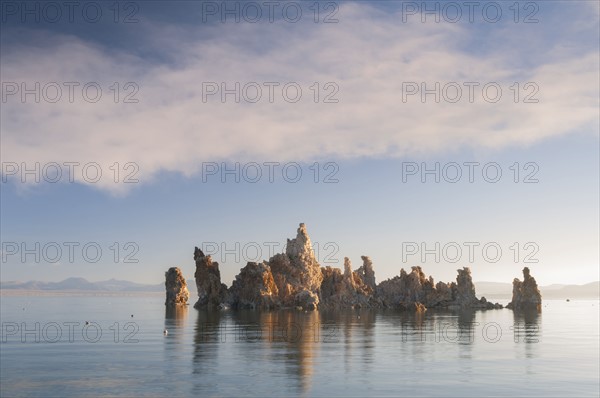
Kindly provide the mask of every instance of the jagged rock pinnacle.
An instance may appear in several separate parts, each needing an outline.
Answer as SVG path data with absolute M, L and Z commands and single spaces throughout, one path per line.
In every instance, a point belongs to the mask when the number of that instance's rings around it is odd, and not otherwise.
M 297 232 L 296 238 L 287 240 L 286 250 L 286 254 L 293 260 L 303 261 L 310 260 L 314 260 L 314 253 L 311 241 L 306 229 L 305 223 L 300 223 Z

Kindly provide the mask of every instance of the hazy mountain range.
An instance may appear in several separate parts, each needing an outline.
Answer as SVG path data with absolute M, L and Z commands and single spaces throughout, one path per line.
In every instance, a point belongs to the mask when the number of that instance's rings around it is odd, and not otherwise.
M 30 281 L 26 282 L 12 281 L 0 282 L 0 290 L 41 291 L 51 291 L 104 292 L 164 292 L 164 283 L 154 284 L 143 284 L 113 279 L 97 282 L 90 282 L 83 278 L 73 277 L 59 282 L 52 282 Z M 582 285 L 572 285 L 556 284 L 540 287 L 543 298 L 600 298 L 600 280 Z M 484 296 L 489 299 L 512 297 L 512 284 L 497 282 L 474 282 L 478 296 Z M 196 293 L 195 280 L 187 280 L 188 288 L 194 298 Z
M 581 285 L 576 285 L 554 284 L 539 287 L 543 298 L 551 299 L 556 298 L 564 299 L 569 298 L 600 298 L 600 281 L 596 281 Z M 487 298 L 508 297 L 512 296 L 512 283 L 490 282 L 474 282 L 478 296 L 484 296 Z
M 14 281 L 0 282 L 0 289 L 23 290 L 58 291 L 94 291 L 117 292 L 156 292 L 164 290 L 164 283 L 153 285 L 143 284 L 127 281 L 112 279 L 106 281 L 94 282 L 90 282 L 83 278 L 77 277 L 72 277 L 59 282 L 53 282 L 31 281 L 26 282 Z

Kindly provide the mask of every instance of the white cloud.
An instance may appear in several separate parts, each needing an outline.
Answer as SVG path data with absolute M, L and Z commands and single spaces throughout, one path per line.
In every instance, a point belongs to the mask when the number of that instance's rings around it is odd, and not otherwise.
M 594 133 L 598 124 L 598 51 L 582 49 L 580 56 L 556 57 L 531 69 L 515 67 L 515 55 L 503 48 L 495 52 L 487 48 L 485 58 L 464 49 L 465 42 L 478 33 L 465 24 L 402 24 L 400 16 L 387 14 L 363 4 L 343 3 L 338 24 L 244 24 L 197 27 L 154 26 L 147 39 L 159 44 L 173 62 L 161 64 L 93 45 L 73 37 L 46 33 L 41 45 L 16 48 L 2 58 L 2 82 L 34 82 L 97 81 L 104 90 L 100 102 L 87 104 L 78 94 L 73 104 L 66 101 L 66 90 L 58 103 L 22 104 L 12 96 L 2 107 L 2 158 L 4 162 L 99 162 L 106 173 L 113 162 L 136 162 L 140 167 L 140 181 L 148 181 L 162 169 L 192 175 L 203 161 L 234 160 L 277 161 L 391 156 L 435 152 L 466 146 L 493 148 L 531 144 L 549 137 L 587 129 Z M 288 103 L 277 93 L 273 104 L 266 101 L 267 89 L 263 87 L 263 100 L 253 104 L 221 103 L 215 95 L 206 103 L 202 103 L 202 82 L 227 82 L 230 88 L 234 82 L 298 82 L 304 91 L 300 103 Z M 420 102 L 418 96 L 409 97 L 409 103 L 402 103 L 402 82 L 427 82 L 430 88 L 435 83 L 496 82 L 504 89 L 502 99 L 494 104 L 485 101 L 478 86 L 474 104 L 464 99 L 456 103 Z M 114 82 L 134 81 L 139 87 L 138 104 L 114 104 L 109 86 Z M 310 88 L 313 82 L 334 82 L 339 86 L 338 103 L 313 103 Z M 510 86 L 516 81 L 521 82 L 520 100 L 534 89 L 524 90 L 522 85 L 528 81 L 537 84 L 539 104 L 514 103 Z M 127 185 L 113 183 L 111 178 L 103 178 L 96 186 L 116 193 L 127 189 Z

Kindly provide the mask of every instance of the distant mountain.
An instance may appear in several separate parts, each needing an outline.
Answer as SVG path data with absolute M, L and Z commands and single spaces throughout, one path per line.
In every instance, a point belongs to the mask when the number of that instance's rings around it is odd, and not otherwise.
M 541 289 L 542 293 L 542 297 L 551 298 L 598 298 L 600 295 L 600 283 L 599 281 L 593 282 L 583 285 L 567 285 L 555 290 L 544 290 L 544 288 Z
M 492 282 L 474 282 L 476 293 L 478 297 L 484 296 L 489 299 L 492 298 L 503 298 L 512 296 L 512 283 Z
M 90 282 L 83 278 L 73 277 L 59 282 L 48 282 L 32 281 L 24 282 L 12 281 L 0 282 L 0 290 L 7 290 L 65 291 L 115 292 L 161 292 L 165 290 L 164 283 L 154 284 L 141 284 L 133 282 L 113 279 L 97 282 Z M 600 298 L 600 280 L 583 285 L 568 285 L 556 284 L 540 287 L 542 297 L 547 299 L 588 298 Z M 502 298 L 510 298 L 512 294 L 512 283 L 483 282 L 475 282 L 476 292 L 478 297 L 484 296 L 489 299 Z M 194 279 L 187 279 L 188 288 L 193 298 L 196 293 L 196 285 Z
M 113 279 L 99 282 L 90 282 L 83 278 L 72 277 L 59 282 L 44 282 L 36 281 L 20 282 L 14 281 L 0 282 L 0 289 L 13 290 L 28 290 L 51 291 L 84 291 L 107 292 L 157 292 L 164 291 L 164 284 L 149 285 Z
M 544 286 L 540 286 L 540 290 L 543 298 L 551 299 L 584 298 L 600 298 L 600 281 L 597 281 L 582 285 L 573 285 L 555 284 Z M 487 282 L 474 282 L 476 289 L 477 296 L 484 296 L 487 298 L 499 298 L 512 297 L 512 283 Z
M 133 282 L 113 279 L 108 280 L 100 282 L 93 283 L 97 286 L 106 291 L 164 291 L 165 288 L 163 283 L 152 285 L 141 284 Z
M 555 290 L 559 290 L 568 285 L 562 284 L 553 284 L 551 285 L 544 286 L 544 288 L 546 291 Z

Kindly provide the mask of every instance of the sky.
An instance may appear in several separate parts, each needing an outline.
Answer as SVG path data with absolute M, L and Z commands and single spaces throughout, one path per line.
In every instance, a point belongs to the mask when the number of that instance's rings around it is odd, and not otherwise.
M 600 279 L 599 272 L 599 19 L 597 1 L 467 2 L 339 1 L 323 2 L 213 2 L 173 1 L 2 2 L 0 35 L 1 119 L 1 281 L 56 281 L 75 276 L 94 281 L 114 278 L 145 283 L 160 283 L 167 268 L 178 265 L 189 279 L 194 275 L 193 249 L 198 246 L 220 263 L 222 279 L 228 286 L 247 261 L 262 261 L 283 250 L 287 239 L 295 237 L 299 223 L 305 222 L 321 266 L 343 267 L 344 256 L 358 269 L 363 254 L 371 257 L 378 281 L 398 275 L 400 269 L 419 265 L 436 280 L 454 281 L 457 268 L 470 266 L 474 281 L 512 282 L 526 265 L 540 284 L 582 284 Z

